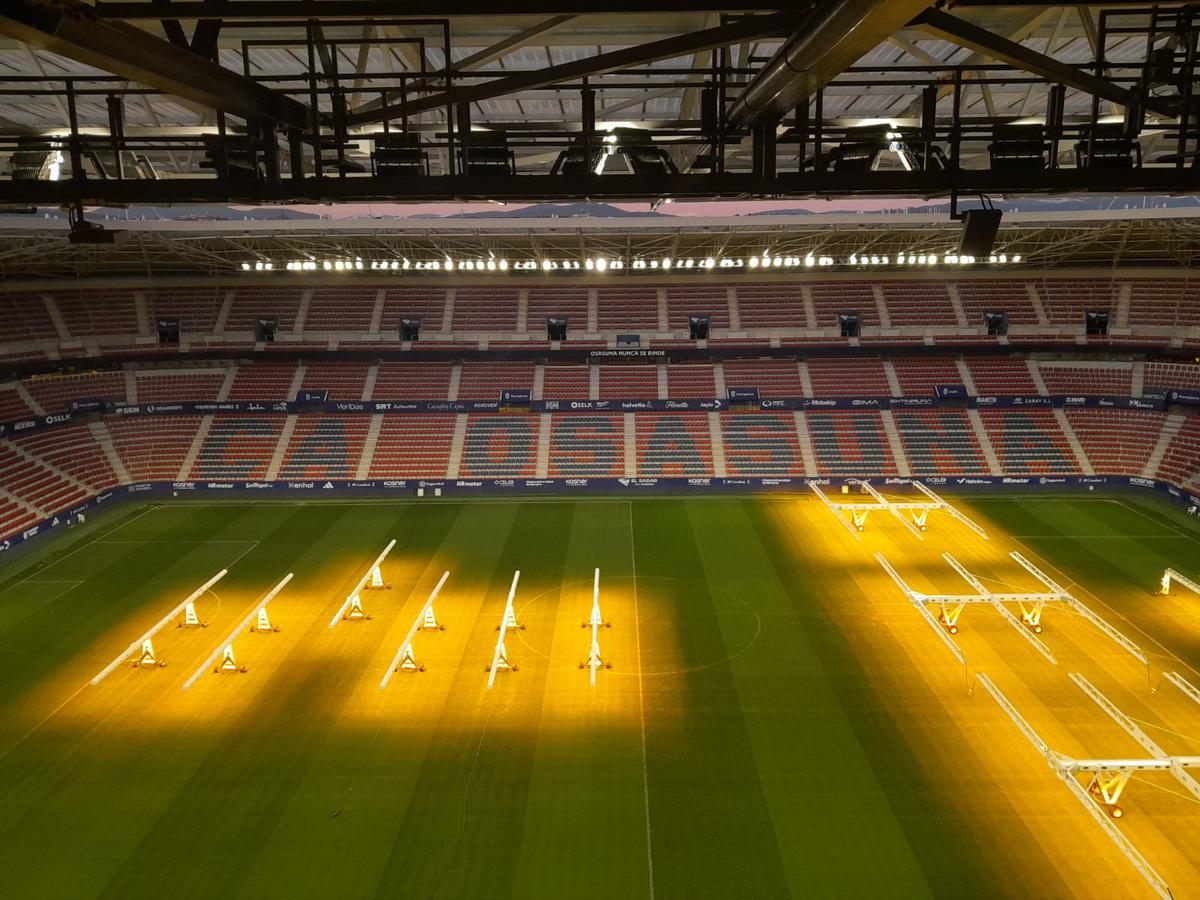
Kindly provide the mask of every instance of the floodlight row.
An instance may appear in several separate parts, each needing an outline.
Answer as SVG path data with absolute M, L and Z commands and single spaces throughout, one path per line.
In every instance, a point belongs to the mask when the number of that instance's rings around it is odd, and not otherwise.
M 502 257 L 411 260 L 407 258 L 365 259 L 360 257 L 293 260 L 285 262 L 282 269 L 291 272 L 332 271 L 337 272 L 369 271 L 408 272 L 463 272 L 496 273 L 519 272 L 598 272 L 630 270 L 638 271 L 751 270 L 830 268 L 839 265 L 835 257 L 824 255 L 773 255 L 765 251 L 761 256 L 740 257 L 637 258 L 627 261 L 620 258 L 595 257 L 584 260 L 529 259 L 510 261 Z M 898 255 L 853 253 L 840 264 L 848 267 L 869 268 L 881 266 L 915 267 L 1021 263 L 1022 255 L 992 254 L 985 259 L 966 254 L 902 252 Z M 241 262 L 241 271 L 275 271 L 274 261 L 260 260 Z

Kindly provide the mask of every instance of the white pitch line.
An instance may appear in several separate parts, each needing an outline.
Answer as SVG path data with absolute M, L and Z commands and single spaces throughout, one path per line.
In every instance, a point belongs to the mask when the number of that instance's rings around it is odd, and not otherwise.
M 127 525 L 158 508 L 158 506 L 150 506 L 107 532 L 103 532 L 63 555 L 44 564 L 35 564 L 36 573 L 14 583 L 12 587 L 22 584 L 35 578 L 39 574 L 47 569 L 53 568 L 72 556 L 94 545 Z
M 639 706 L 641 731 L 641 750 L 643 777 L 649 891 L 650 900 L 655 900 L 654 883 L 652 841 L 648 784 L 647 750 L 644 699 L 644 679 L 641 650 L 639 609 L 637 585 L 635 537 L 632 509 L 634 505 L 628 502 L 632 576 L 634 600 L 636 658 L 638 673 Z

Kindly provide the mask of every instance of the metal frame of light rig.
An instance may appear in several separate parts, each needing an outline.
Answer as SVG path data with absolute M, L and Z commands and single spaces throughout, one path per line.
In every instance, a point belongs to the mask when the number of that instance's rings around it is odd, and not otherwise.
M 868 515 L 873 511 L 887 511 L 919 539 L 923 539 L 922 534 L 926 529 L 928 512 L 935 510 L 944 511 L 987 541 L 988 536 L 985 530 L 919 481 L 900 482 L 909 484 L 926 496 L 925 500 L 892 501 L 883 496 L 867 480 L 849 479 L 845 484 L 859 486 L 863 492 L 869 494 L 874 503 L 848 503 L 830 499 L 815 481 L 810 481 L 809 486 L 851 534 L 857 539 L 865 527 Z M 841 514 L 848 511 L 851 517 L 848 522 Z M 903 516 L 905 512 L 911 513 L 912 522 Z

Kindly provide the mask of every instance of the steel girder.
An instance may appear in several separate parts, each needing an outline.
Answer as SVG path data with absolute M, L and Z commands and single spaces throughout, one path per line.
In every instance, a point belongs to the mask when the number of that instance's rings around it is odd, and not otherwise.
M 303 129 L 309 122 L 309 112 L 303 104 L 137 27 L 121 22 L 99 19 L 90 6 L 71 0 L 6 0 L 0 8 L 0 33 L 37 47 L 203 105 L 251 120 L 265 120 Z

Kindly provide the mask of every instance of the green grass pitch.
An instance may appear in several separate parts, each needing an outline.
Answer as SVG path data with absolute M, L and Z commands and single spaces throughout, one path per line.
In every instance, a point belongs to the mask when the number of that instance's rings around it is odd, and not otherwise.
M 914 722 L 943 715 L 929 692 L 890 697 L 871 670 L 904 661 L 866 658 L 855 636 L 887 625 L 871 611 L 896 606 L 896 622 L 913 613 L 896 593 L 868 597 L 827 548 L 854 542 L 809 499 L 683 499 L 373 503 L 229 503 L 128 506 L 0 565 L 0 896 L 11 898 L 697 898 L 1045 896 L 1068 893 L 1050 853 L 1026 846 L 1013 864 L 1024 825 L 1003 806 L 979 812 L 940 779 L 935 759 L 910 739 Z M 1149 591 L 1165 566 L 1197 563 L 1197 529 L 1181 514 L 1148 500 L 1063 498 L 975 499 L 963 505 L 1094 590 Z M 122 666 L 96 688 L 87 681 L 145 628 L 225 565 L 231 572 L 199 605 L 207 629 L 166 629 L 155 645 L 167 668 L 144 671 Z M 245 675 L 206 675 L 187 693 L 180 685 L 263 593 L 289 570 L 296 579 L 269 607 L 279 634 L 242 636 L 235 644 Z M 452 572 L 435 609 L 446 631 L 420 634 L 414 647 L 426 670 L 377 686 L 404 633 L 443 569 Z M 391 537 L 398 543 L 383 571 L 393 588 L 364 595 L 371 621 L 327 624 L 354 582 Z M 513 570 L 522 572 L 515 605 L 523 628 L 507 641 L 517 672 L 501 672 L 489 692 L 486 671 Z M 588 618 L 593 568 L 601 568 L 605 670 L 587 687 Z M 1192 663 L 1198 652 L 1131 603 L 1121 611 Z M 945 651 L 915 625 L 936 667 Z

